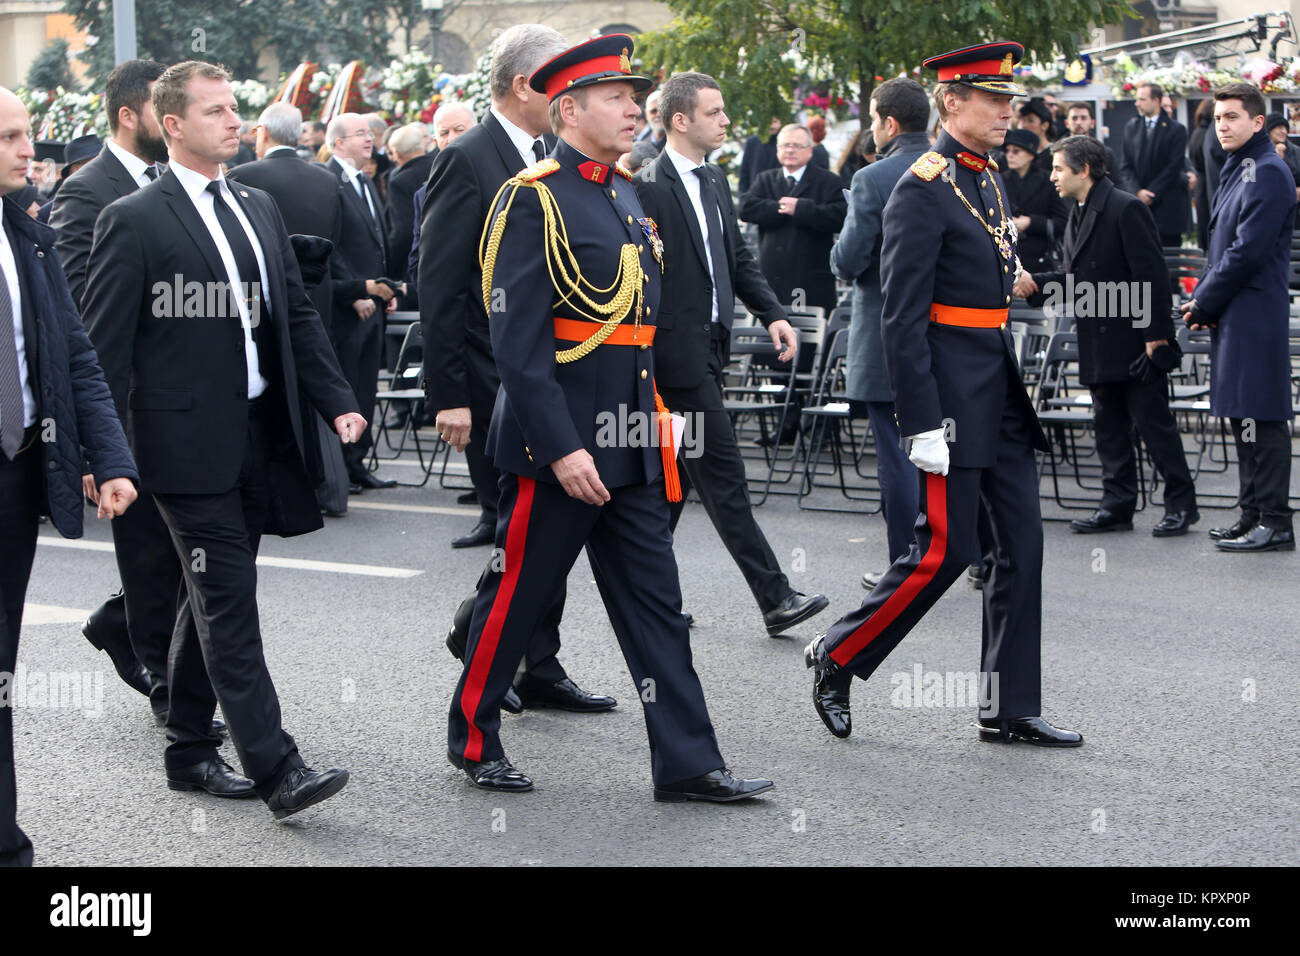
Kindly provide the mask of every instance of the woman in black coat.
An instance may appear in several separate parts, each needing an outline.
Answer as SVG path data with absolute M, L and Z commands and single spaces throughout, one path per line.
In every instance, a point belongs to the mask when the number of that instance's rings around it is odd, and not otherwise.
M 1048 174 L 1034 164 L 1038 144 L 1036 136 L 1025 130 L 1009 130 L 1006 136 L 1005 151 L 1008 168 L 1003 177 L 1008 194 L 1009 210 L 1018 234 L 1016 249 L 1018 257 L 1026 270 L 1037 271 L 1054 268 L 1054 260 L 1064 232 L 1067 210 Z

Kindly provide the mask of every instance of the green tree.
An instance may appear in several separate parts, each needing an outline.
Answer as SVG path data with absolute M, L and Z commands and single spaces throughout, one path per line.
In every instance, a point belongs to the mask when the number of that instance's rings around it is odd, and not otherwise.
M 72 91 L 77 88 L 69 63 L 69 44 L 67 40 L 59 38 L 48 42 L 30 66 L 26 79 L 26 88 L 33 89 L 53 90 L 60 86 Z
M 766 129 L 770 116 L 790 117 L 795 86 L 817 85 L 865 105 L 878 76 L 887 77 L 919 67 L 923 59 L 936 53 L 997 39 L 1017 39 L 1026 46 L 1026 57 L 1047 61 L 1077 53 L 1079 36 L 1094 24 L 1115 22 L 1132 15 L 1127 0 L 666 0 L 676 17 L 665 28 L 638 38 L 637 54 L 643 70 L 660 70 L 664 76 L 678 70 L 698 70 L 713 75 L 722 86 L 732 120 L 747 130 Z

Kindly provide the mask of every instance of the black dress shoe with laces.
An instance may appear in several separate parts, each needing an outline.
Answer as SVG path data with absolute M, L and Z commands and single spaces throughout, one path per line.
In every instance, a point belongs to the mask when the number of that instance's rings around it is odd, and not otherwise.
M 992 721 L 981 721 L 979 736 L 982 741 L 1011 743 L 1017 739 L 1033 745 L 1047 747 L 1080 747 L 1083 743 L 1083 737 L 1079 733 L 1055 727 L 1040 716 L 1029 716 L 1010 720 Z
M 538 680 L 525 673 L 513 686 L 523 706 L 537 708 L 551 708 L 573 712 L 588 713 L 604 712 L 615 709 L 617 700 L 608 696 L 592 694 L 582 689 L 567 676 L 559 681 L 552 683 Z
M 1200 518 L 1199 512 L 1195 510 L 1189 511 L 1175 511 L 1167 512 L 1164 516 L 1153 528 L 1152 533 L 1153 537 L 1162 537 L 1181 536 L 1187 534 L 1191 526 L 1195 524 Z
M 348 783 L 349 771 L 337 769 L 320 772 L 304 767 L 298 767 L 290 770 L 266 802 L 275 819 L 282 819 L 337 794 Z
M 476 786 L 484 789 L 502 792 L 520 793 L 532 790 L 534 785 L 531 779 L 521 771 L 516 768 L 505 758 L 482 762 L 468 760 L 448 750 L 448 760 L 455 767 L 463 771 Z
M 491 544 L 494 540 L 495 534 L 493 526 L 486 522 L 478 522 L 468 534 L 452 540 L 451 546 L 457 549 L 475 547 Z
M 454 658 L 463 662 L 464 651 L 467 639 L 462 635 L 458 634 L 456 626 L 454 625 L 449 631 L 445 641 L 446 646 Z M 524 706 L 513 686 L 508 689 L 502 703 L 502 708 L 513 714 L 522 713 Z
M 1225 552 L 1295 551 L 1294 531 L 1269 528 L 1261 524 L 1257 524 L 1246 533 L 1238 537 L 1218 540 L 1215 544 L 1217 550 Z
M 1099 533 L 1134 529 L 1131 516 L 1125 517 L 1104 509 L 1098 509 L 1090 517 L 1072 520 L 1069 526 L 1072 532 L 1084 534 Z
M 1222 528 L 1224 527 L 1210 529 L 1207 536 L 1216 541 L 1241 537 L 1251 530 L 1257 522 L 1249 522 L 1244 519 L 1240 519 L 1230 527 Z
M 828 606 L 829 600 L 821 593 L 808 596 L 798 592 L 791 592 L 778 606 L 764 613 L 764 617 L 767 633 L 773 637 L 819 613 Z
M 352 477 L 352 483 L 359 486 L 364 489 L 384 489 L 396 487 L 397 483 L 396 480 L 378 478 L 375 474 L 369 471 L 365 471 L 357 475 Z
M 691 801 L 723 803 L 733 802 L 750 798 L 773 789 L 774 784 L 771 780 L 760 778 L 748 779 L 736 777 L 725 767 L 700 776 L 668 785 L 654 787 L 654 801 L 676 803 Z
M 850 695 L 853 673 L 835 663 L 824 649 L 825 634 L 815 639 L 805 650 L 806 666 L 814 670 L 813 702 L 816 712 L 833 735 L 839 738 L 847 738 L 851 733 Z
M 880 582 L 883 576 L 883 572 L 864 572 L 861 581 L 863 589 L 870 591 L 874 589 Z
M 126 620 L 124 599 L 123 595 L 119 594 L 111 598 L 89 616 L 82 626 L 82 633 L 93 646 L 107 654 L 120 678 L 130 687 L 148 697 L 152 687 L 152 681 L 148 671 L 138 660 L 130 643 Z
M 167 787 L 176 791 L 204 791 L 214 796 L 235 799 L 243 799 L 256 796 L 253 781 L 235 772 L 229 764 L 218 758 L 213 758 L 185 768 L 167 771 Z

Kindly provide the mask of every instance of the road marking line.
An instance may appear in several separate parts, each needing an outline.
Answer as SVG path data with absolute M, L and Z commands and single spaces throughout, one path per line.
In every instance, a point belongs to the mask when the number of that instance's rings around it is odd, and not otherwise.
M 259 555 L 256 562 L 259 567 L 270 567 L 389 578 L 409 578 L 423 574 L 424 570 L 406 568 Z M 111 542 L 71 540 L 42 535 L 37 538 L 39 543 L 49 546 L 91 551 L 112 552 L 114 548 Z
M 462 507 L 415 505 L 390 503 L 349 501 L 348 506 L 349 510 L 354 509 L 402 512 L 420 514 L 431 514 L 472 517 L 480 514 L 480 510 Z
M 23 606 L 22 626 L 27 627 L 36 625 L 57 624 L 83 623 L 89 614 L 88 610 L 51 605 L 35 604 L 29 602 Z

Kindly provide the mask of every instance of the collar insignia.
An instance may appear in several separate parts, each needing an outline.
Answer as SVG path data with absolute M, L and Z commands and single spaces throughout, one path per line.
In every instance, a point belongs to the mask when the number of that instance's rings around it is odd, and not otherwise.
M 957 153 L 956 158 L 962 165 L 976 172 L 983 172 L 988 163 L 986 159 L 974 155 L 965 151 L 961 151 Z

